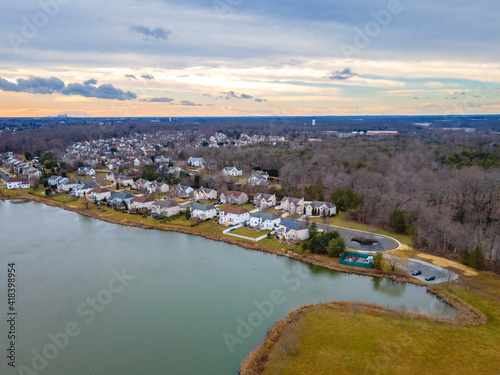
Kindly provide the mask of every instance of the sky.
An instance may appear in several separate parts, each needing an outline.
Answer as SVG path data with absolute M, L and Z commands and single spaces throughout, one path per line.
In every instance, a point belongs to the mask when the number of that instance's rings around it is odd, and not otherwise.
M 97 117 L 253 116 L 391 115 L 433 115 L 500 114 L 500 2 L 496 0 L 308 0 L 24 0 L 6 2 L 0 15 L 0 117 L 34 117 L 60 115 Z

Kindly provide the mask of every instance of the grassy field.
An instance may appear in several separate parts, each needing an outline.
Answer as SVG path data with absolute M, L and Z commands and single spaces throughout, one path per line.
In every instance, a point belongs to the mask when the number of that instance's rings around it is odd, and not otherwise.
M 373 232 L 384 235 L 392 237 L 396 239 L 402 243 L 410 247 L 413 246 L 412 240 L 410 235 L 406 235 L 397 233 L 380 228 L 374 227 L 369 225 L 356 222 L 345 219 L 345 213 L 341 212 L 335 217 L 330 217 L 326 219 L 328 224 L 353 229 L 360 230 L 368 232 Z M 313 217 L 309 220 L 314 221 L 321 223 L 325 223 L 325 218 L 321 217 Z
M 403 319 L 401 323 L 397 317 L 365 313 L 354 314 L 347 311 L 340 311 L 331 308 L 311 309 L 304 318 L 295 348 L 295 353 L 291 351 L 284 355 L 281 349 L 272 354 L 270 365 L 265 374 L 345 374 L 409 374 L 413 373 L 434 374 L 499 374 L 500 366 L 500 303 L 498 299 L 489 298 L 457 286 L 450 286 L 452 292 L 483 312 L 488 318 L 488 324 L 481 326 L 463 326 Z M 498 285 L 500 279 L 497 275 L 485 274 L 482 278 L 491 284 Z
M 268 230 L 260 230 L 258 231 L 252 230 L 245 228 L 238 228 L 234 230 L 230 233 L 241 235 L 252 238 L 257 238 L 261 236 L 266 235 L 271 232 Z

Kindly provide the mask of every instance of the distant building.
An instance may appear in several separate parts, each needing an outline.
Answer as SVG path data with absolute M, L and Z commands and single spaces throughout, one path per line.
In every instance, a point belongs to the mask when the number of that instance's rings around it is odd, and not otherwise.
M 224 176 L 242 176 L 243 172 L 241 168 L 232 166 L 234 167 L 225 167 L 222 172 Z
M 204 159 L 202 158 L 190 157 L 188 160 L 188 165 L 192 167 L 204 167 L 204 166 L 206 163 Z
M 399 133 L 396 131 L 367 131 L 367 135 L 396 135 Z
M 25 189 L 30 188 L 30 183 L 28 178 L 16 178 L 10 177 L 6 184 L 7 185 L 7 189 Z

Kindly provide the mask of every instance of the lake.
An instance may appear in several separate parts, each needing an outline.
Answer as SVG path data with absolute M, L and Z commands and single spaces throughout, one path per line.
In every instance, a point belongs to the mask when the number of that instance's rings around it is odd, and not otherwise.
M 307 304 L 337 300 L 353 300 L 377 303 L 385 307 L 405 306 L 416 311 L 447 317 L 455 312 L 452 308 L 426 291 L 423 287 L 382 279 L 339 273 L 289 259 L 191 235 L 115 225 L 56 208 L 33 202 L 0 202 L 0 293 L 1 307 L 0 340 L 3 353 L 8 348 L 7 271 L 8 263 L 16 263 L 16 370 L 7 366 L 5 354 L 0 361 L 1 374 L 17 374 L 20 366 L 27 369 L 25 373 L 54 375 L 199 374 L 237 374 L 241 362 L 265 337 L 268 330 L 291 311 Z

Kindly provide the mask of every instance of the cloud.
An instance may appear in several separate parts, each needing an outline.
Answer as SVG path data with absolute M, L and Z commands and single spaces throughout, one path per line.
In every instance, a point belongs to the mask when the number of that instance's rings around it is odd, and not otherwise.
M 48 78 L 35 77 L 31 76 L 27 79 L 17 79 L 17 83 L 12 83 L 0 77 L 0 90 L 6 91 L 19 92 L 24 92 L 34 94 L 50 94 L 58 92 L 63 89 L 65 85 L 63 81 L 55 77 Z
M 106 99 L 129 100 L 138 98 L 135 93 L 128 91 L 126 92 L 109 84 L 104 84 L 96 87 L 97 80 L 93 79 L 88 80 L 83 83 L 70 83 L 66 85 L 62 80 L 56 77 L 47 78 L 35 77 L 31 76 L 27 79 L 17 79 L 17 83 L 12 83 L 0 77 L 0 90 L 7 91 L 22 92 L 34 94 L 51 94 L 58 93 L 69 96 L 74 95 Z
M 346 68 L 341 71 L 338 71 L 338 70 L 332 73 L 332 74 L 329 78 L 332 80 L 344 80 L 349 79 L 357 75 L 357 73 L 352 72 L 350 68 Z
M 135 76 L 136 75 L 130 74 L 126 74 L 125 76 L 126 78 L 137 79 Z
M 252 99 L 257 102 L 267 102 L 267 100 L 266 99 L 258 98 L 254 98 L 253 96 L 243 93 L 239 94 L 234 92 L 235 91 L 230 91 L 226 92 L 222 92 L 222 96 L 217 97 L 217 99 L 227 99 L 225 100 L 234 99 L 243 99 L 250 100 Z M 205 94 L 203 95 L 208 95 L 209 97 L 209 94 Z
M 168 30 L 160 27 L 153 29 L 142 25 L 130 26 L 130 30 L 137 33 L 143 35 L 145 40 L 158 41 L 167 41 L 169 36 L 172 32 Z
M 149 102 L 166 103 L 171 103 L 175 100 L 174 99 L 165 97 L 152 97 L 154 98 L 142 99 L 141 100 L 141 101 L 145 102 Z
M 147 74 L 143 74 L 141 77 L 144 79 L 151 80 L 155 79 L 154 78 L 152 75 Z
M 179 104 L 183 106 L 204 106 L 201 104 L 197 104 L 193 102 L 185 100 L 184 100 L 179 103 Z

